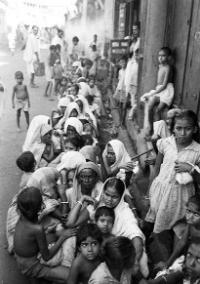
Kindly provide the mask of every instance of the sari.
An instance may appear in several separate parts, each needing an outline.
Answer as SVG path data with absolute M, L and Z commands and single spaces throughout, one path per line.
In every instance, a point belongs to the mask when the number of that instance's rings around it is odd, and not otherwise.
M 83 147 L 82 147 L 79 152 L 85 157 L 85 159 L 90 161 L 96 163 L 96 159 L 97 160 L 95 147 L 91 145 L 87 145 Z
M 90 169 L 94 171 L 97 175 L 98 176 L 98 180 L 92 190 L 91 197 L 92 197 L 98 200 L 100 197 L 102 190 L 102 186 L 103 184 L 100 179 L 100 170 L 98 166 L 92 162 L 84 162 L 86 163 L 82 163 L 76 170 L 73 183 L 73 187 L 67 190 L 66 193 L 67 199 L 69 203 L 71 209 L 75 206 L 76 202 L 82 197 L 81 188 L 81 184 L 79 183 L 78 176 L 82 170 L 86 169 Z
M 54 200 L 55 194 L 53 190 L 52 184 L 54 184 L 59 175 L 58 171 L 56 170 L 57 169 L 44 167 L 37 170 L 31 175 L 27 182 L 26 187 L 34 187 L 38 188 L 41 192 L 43 200 L 45 207 L 42 212 L 40 216 L 40 218 L 47 215 L 55 210 L 59 204 L 59 203 L 55 198 Z M 6 228 L 6 233 L 8 244 L 8 252 L 11 253 L 13 252 L 13 244 L 15 228 L 20 216 L 18 211 L 17 208 L 17 199 L 18 195 L 24 188 L 21 188 L 19 192 L 19 193 L 14 196 L 12 201 L 9 207 L 7 215 Z
M 83 95 L 78 95 L 78 96 L 75 102 L 77 101 L 81 101 L 83 105 L 83 109 L 81 113 L 80 113 L 80 117 L 78 118 L 86 119 L 88 120 L 89 119 L 95 128 L 96 130 L 97 126 L 97 122 L 95 117 L 91 110 L 87 100 Z M 80 111 L 80 109 L 78 110 Z
M 77 133 L 80 135 L 82 135 L 83 129 L 83 125 L 79 119 L 74 117 L 71 117 L 67 119 L 64 126 L 64 130 L 65 134 L 67 131 L 67 127 L 70 126 L 74 127 L 75 128 Z
M 64 169 L 75 169 L 80 165 L 86 161 L 85 157 L 80 152 L 74 151 L 69 151 L 66 153 L 64 153 L 61 159 L 61 161 L 57 166 L 56 168 L 59 172 Z
M 52 129 L 50 125 L 50 119 L 48 116 L 42 115 L 38 115 L 33 118 L 28 129 L 24 144 L 22 148 L 23 152 L 26 151 L 31 151 L 33 154 L 35 158 L 36 162 L 36 166 L 38 167 L 41 161 L 42 156 L 47 145 L 42 142 L 42 138 L 45 134 L 49 133 Z
M 122 165 L 131 161 L 131 159 L 124 145 L 121 141 L 117 139 L 113 139 L 107 143 L 102 155 L 103 155 L 103 161 L 107 172 L 108 172 L 110 168 L 112 173 L 113 172 Z M 106 155 L 107 157 L 107 151 L 108 145 L 109 143 L 112 147 L 116 157 L 116 160 L 114 164 L 110 166 L 108 165 Z

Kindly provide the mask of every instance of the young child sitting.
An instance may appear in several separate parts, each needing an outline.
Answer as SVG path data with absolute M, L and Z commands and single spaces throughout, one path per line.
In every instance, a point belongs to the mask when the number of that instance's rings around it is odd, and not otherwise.
M 69 277 L 67 283 L 70 284 L 77 284 L 81 282 L 83 284 L 87 284 L 90 277 L 92 273 L 97 267 L 100 263 L 101 262 L 100 253 L 100 248 L 102 241 L 102 236 L 100 231 L 97 226 L 98 225 L 92 224 L 85 224 L 80 227 L 77 234 L 77 243 L 78 253 L 72 265 Z
M 120 236 L 121 237 L 114 237 L 107 240 L 104 245 L 103 250 L 103 256 L 104 262 L 101 263 L 92 274 L 89 280 L 88 284 L 100 284 L 104 283 L 109 284 L 113 283 L 118 284 L 122 283 L 131 284 L 132 269 L 134 265 L 135 259 L 135 250 L 132 243 L 128 238 Z
M 23 174 L 21 178 L 20 184 L 20 188 L 21 188 L 25 187 L 28 181 L 28 180 L 34 171 L 35 171 L 36 161 L 33 154 L 29 151 L 25 151 L 17 158 L 16 163 L 20 170 L 21 169 L 23 172 Z
M 156 121 L 161 119 L 161 114 L 166 107 L 170 107 L 172 103 L 174 96 L 174 88 L 172 82 L 172 68 L 170 64 L 169 65 L 171 54 L 171 50 L 167 47 L 162 47 L 159 52 L 158 55 L 158 64 L 159 62 L 157 77 L 157 83 L 155 87 L 155 90 L 151 90 L 150 92 L 144 94 L 141 98 L 141 102 L 147 102 L 146 124 L 147 132 L 147 136 L 152 134 L 153 128 L 153 123 L 154 107 L 157 106 L 156 109 L 155 113 L 156 115 L 155 119 Z
M 167 268 L 172 265 L 176 258 L 178 258 L 184 251 L 190 243 L 192 239 L 199 238 L 200 240 L 200 199 L 198 195 L 195 195 L 190 198 L 187 204 L 185 218 L 177 222 L 170 231 L 164 231 L 156 235 L 155 242 L 156 247 L 160 250 L 159 254 L 162 259 L 163 256 L 163 262 L 162 260 L 155 266 L 158 268 L 163 268 L 163 267 Z M 169 249 L 172 248 L 172 250 Z
M 44 263 L 53 258 L 61 247 L 62 243 L 68 238 L 75 235 L 75 229 L 63 230 L 61 235 L 53 246 L 49 250 L 48 245 L 46 238 L 46 234 L 42 225 L 39 223 L 38 218 L 40 212 L 42 208 L 43 203 L 41 194 L 39 189 L 32 187 L 24 189 L 18 196 L 17 201 L 18 209 L 21 215 L 15 229 L 14 242 L 14 247 L 15 257 L 19 268 L 22 274 L 26 275 L 27 277 L 34 278 L 44 279 L 49 281 L 65 283 L 68 277 L 69 273 L 69 269 L 63 266 L 59 265 L 52 267 Z M 38 256 L 40 252 L 42 259 L 41 261 Z
M 21 71 L 17 71 L 16 73 L 15 71 L 15 78 L 17 82 L 17 84 L 13 87 L 12 100 L 12 107 L 17 109 L 17 130 L 20 131 L 20 122 L 21 110 L 25 111 L 24 112 L 27 125 L 27 129 L 29 125 L 29 114 L 30 102 L 28 90 L 26 85 L 23 84 L 24 77 L 22 72 Z
M 104 241 L 113 236 L 111 233 L 113 226 L 115 218 L 115 214 L 113 209 L 105 206 L 98 207 L 95 213 L 95 221 L 97 226 L 101 232 L 103 237 L 103 241 Z
M 66 97 L 67 93 L 68 83 L 68 78 L 66 76 L 62 76 L 62 77 L 57 87 L 57 91 L 58 99 L 65 97 Z

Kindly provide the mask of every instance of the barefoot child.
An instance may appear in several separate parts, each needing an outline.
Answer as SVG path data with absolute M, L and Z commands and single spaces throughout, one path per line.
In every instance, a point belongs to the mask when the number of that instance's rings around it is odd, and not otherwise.
M 150 223 L 146 228 L 152 226 L 154 233 L 159 233 L 165 230 L 171 229 L 177 221 L 184 217 L 186 210 L 185 206 L 191 196 L 194 195 L 195 190 L 194 183 L 194 179 L 199 183 L 199 174 L 195 166 L 199 167 L 200 163 L 200 144 L 196 142 L 199 138 L 198 129 L 198 122 L 196 114 L 192 111 L 188 110 L 183 110 L 180 114 L 175 116 L 173 120 L 173 135 L 167 138 L 161 139 L 157 142 L 158 150 L 158 154 L 156 159 L 155 174 L 155 178 L 152 183 L 150 189 L 150 208 L 146 216 L 146 220 Z M 143 231 L 145 231 L 145 227 L 143 227 Z
M 65 283 L 68 277 L 69 269 L 65 267 L 60 265 L 52 267 L 44 263 L 44 261 L 49 261 L 58 252 L 61 247 L 62 243 L 68 238 L 75 235 L 75 230 L 64 230 L 61 235 L 53 246 L 49 250 L 48 246 L 45 232 L 43 226 L 39 223 L 38 218 L 39 212 L 41 211 L 43 202 L 40 190 L 34 187 L 30 187 L 25 189 L 18 195 L 17 204 L 19 210 L 21 215 L 19 220 L 16 226 L 14 240 L 14 250 L 17 263 L 19 268 L 22 273 L 28 277 L 33 278 L 45 279 L 49 281 Z M 38 257 L 39 252 L 42 258 L 43 262 L 40 261 Z
M 20 122 L 21 110 L 23 109 L 25 116 L 27 125 L 27 129 L 29 125 L 29 114 L 30 102 L 28 90 L 26 85 L 23 84 L 23 78 L 24 80 L 23 74 L 21 71 L 17 71 L 16 73 L 15 71 L 15 78 L 17 82 L 13 89 L 12 100 L 12 104 L 13 108 L 16 108 L 17 112 L 17 130 L 20 131 Z
M 146 124 L 148 135 L 152 134 L 153 128 L 153 111 L 156 105 L 156 121 L 161 119 L 161 114 L 164 109 L 171 106 L 174 96 L 174 88 L 172 82 L 172 69 L 169 63 L 169 60 L 171 56 L 171 50 L 167 47 L 162 47 L 159 52 L 158 55 L 158 64 L 159 62 L 157 77 L 157 83 L 155 87 L 155 90 L 151 90 L 150 92 L 146 93 L 142 96 L 140 100 L 143 102 L 148 103 L 146 119 L 147 121 L 147 126 Z
M 86 224 L 82 226 L 81 226 L 78 232 L 77 237 L 77 245 L 79 252 L 72 265 L 70 273 L 67 284 L 77 284 L 81 282 L 83 284 L 87 284 L 90 277 L 92 273 L 97 267 L 100 263 L 101 262 L 100 253 L 100 248 L 102 241 L 102 236 L 100 231 L 96 225 L 94 224 Z

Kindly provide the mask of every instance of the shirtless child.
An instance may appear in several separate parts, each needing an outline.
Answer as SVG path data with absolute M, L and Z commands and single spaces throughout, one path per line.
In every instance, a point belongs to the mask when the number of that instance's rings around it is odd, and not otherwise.
M 28 90 L 26 85 L 23 84 L 23 78 L 24 80 L 23 74 L 21 71 L 17 71 L 16 73 L 15 71 L 15 77 L 17 84 L 13 87 L 12 100 L 12 107 L 17 109 L 17 130 L 20 131 L 20 122 L 21 110 L 23 109 L 24 112 L 27 125 L 27 129 L 29 125 L 29 114 L 30 102 Z
M 159 66 L 158 64 L 157 83 L 155 89 L 150 91 L 150 92 L 144 94 L 141 98 L 141 102 L 147 103 L 147 112 L 146 116 L 147 122 L 145 127 L 147 127 L 147 133 L 146 131 L 147 136 L 152 135 L 153 129 L 153 118 L 155 112 L 155 121 L 157 121 L 161 119 L 161 114 L 166 107 L 170 107 L 172 103 L 174 95 L 174 88 L 172 82 L 172 69 L 169 63 L 169 59 L 171 55 L 171 50 L 167 47 L 162 47 L 159 52 L 158 55 L 158 60 Z M 154 110 L 155 106 L 156 108 L 154 113 Z
M 71 269 L 67 284 L 77 284 L 81 282 L 83 284 L 87 284 L 90 277 L 92 273 L 97 267 L 100 263 L 101 262 L 100 253 L 100 248 L 102 241 L 102 237 L 101 232 L 95 224 L 85 224 L 80 227 L 77 234 L 77 244 L 78 252 L 77 256 L 74 260 Z
M 45 231 L 43 226 L 39 223 L 38 217 L 42 209 L 43 203 L 41 194 L 39 189 L 33 187 L 29 187 L 24 189 L 18 196 L 17 201 L 17 206 L 20 213 L 20 218 L 16 226 L 15 230 L 14 241 L 14 245 L 15 257 L 19 268 L 22 274 L 26 275 L 28 277 L 33 278 L 44 279 L 49 281 L 62 283 L 66 283 L 68 276 L 69 272 L 69 268 L 65 267 L 60 264 L 56 265 L 50 265 L 49 261 L 54 257 L 61 247 L 63 243 L 66 239 L 71 237 L 76 234 L 76 229 L 63 230 L 60 236 L 58 237 L 56 242 L 49 249 L 47 241 L 47 234 Z M 39 252 L 42 258 L 42 259 L 38 257 Z

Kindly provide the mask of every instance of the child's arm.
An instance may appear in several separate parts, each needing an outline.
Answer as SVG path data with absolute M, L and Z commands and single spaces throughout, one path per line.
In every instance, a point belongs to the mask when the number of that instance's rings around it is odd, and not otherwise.
M 94 199 L 88 196 L 84 195 L 76 204 L 72 210 L 70 211 L 66 225 L 68 227 L 73 227 L 77 226 L 81 224 L 87 220 L 89 219 L 89 213 L 86 207 L 82 209 L 83 202 L 85 201 L 91 203 L 95 203 Z
M 12 107 L 15 108 L 15 100 L 14 102 L 15 98 L 16 90 L 15 86 L 13 87 L 12 98 Z
M 76 230 L 75 229 L 71 229 L 65 230 L 63 231 L 61 236 L 58 239 L 54 246 L 51 247 L 51 249 L 48 249 L 48 246 L 45 232 L 43 227 L 39 225 L 36 231 L 36 235 L 35 235 L 39 250 L 44 260 L 47 261 L 53 257 L 59 249 L 64 241 L 68 238 L 69 238 L 75 235 L 76 234 Z
M 169 65 L 168 68 L 166 68 L 165 74 L 162 84 L 158 84 L 160 85 L 156 87 L 155 94 L 157 94 L 163 91 L 166 87 L 169 81 L 170 67 Z
M 78 282 L 79 275 L 80 269 L 80 262 L 78 257 L 73 261 L 70 271 L 69 278 L 67 279 L 67 283 L 70 284 L 77 284 Z
M 167 259 L 166 266 L 167 268 L 171 266 L 176 259 L 177 258 L 180 256 L 183 251 L 183 250 L 186 246 L 188 242 L 189 230 L 189 226 L 187 226 L 182 237 L 177 243 L 173 252 L 168 260 Z
M 25 86 L 26 94 L 27 94 L 28 106 L 30 109 L 30 99 L 28 90 L 27 86 Z

